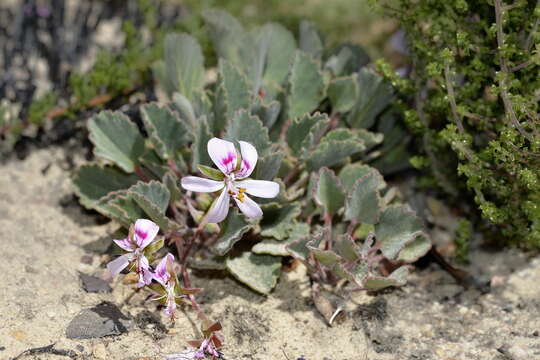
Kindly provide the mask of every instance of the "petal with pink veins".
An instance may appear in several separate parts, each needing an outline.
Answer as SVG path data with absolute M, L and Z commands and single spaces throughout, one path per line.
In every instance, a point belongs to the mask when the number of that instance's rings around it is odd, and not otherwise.
M 135 250 L 136 246 L 136 245 L 131 242 L 129 238 L 124 238 L 126 239 L 117 240 L 113 240 L 119 247 L 126 251 L 131 252 Z
M 212 180 L 194 176 L 186 176 L 181 179 L 181 184 L 183 188 L 189 191 L 200 192 L 214 192 L 219 190 L 224 187 L 224 182 Z
M 134 226 L 134 233 L 135 241 L 140 249 L 143 249 L 154 240 L 156 236 L 159 231 L 159 226 L 153 222 L 147 219 L 138 219 Z
M 172 267 L 174 260 L 174 256 L 169 253 L 165 256 L 164 256 L 157 266 L 155 271 L 154 274 L 154 279 L 160 283 L 165 286 L 165 284 L 169 281 L 170 277 L 170 275 L 168 269 L 172 269 Z
M 141 255 L 138 260 L 138 270 L 139 276 L 138 287 L 142 287 L 151 283 L 153 276 L 153 274 L 150 269 L 148 259 L 143 255 Z
M 215 137 L 208 141 L 207 147 L 208 151 L 210 157 L 214 163 L 224 174 L 228 175 L 232 173 L 235 169 L 237 164 L 237 155 L 235 147 L 233 143 L 225 140 L 219 139 Z
M 257 218 L 263 215 L 263 213 L 261 209 L 258 204 L 253 201 L 252 199 L 247 196 L 243 195 L 245 196 L 240 200 L 239 200 L 235 197 L 233 197 L 237 205 L 243 214 L 249 218 Z
M 222 221 L 226 218 L 229 208 L 230 195 L 225 188 L 220 195 L 212 204 L 206 216 L 206 221 L 209 223 L 217 223 Z
M 107 264 L 107 268 L 113 277 L 117 276 L 123 269 L 127 267 L 130 261 L 130 256 L 128 256 L 132 254 L 125 254 L 112 261 Z
M 176 308 L 177 305 L 175 299 L 170 297 L 167 300 L 166 304 L 166 308 L 164 310 L 164 314 L 169 317 L 174 317 L 174 315 Z
M 242 160 L 240 169 L 237 173 L 237 178 L 244 178 L 250 176 L 254 169 L 256 165 L 258 157 L 257 151 L 255 147 L 251 144 L 247 142 L 243 141 L 239 141 L 241 152 Z
M 279 193 L 280 187 L 278 183 L 272 181 L 258 180 L 254 180 L 249 179 L 237 182 L 234 184 L 239 188 L 244 188 L 247 193 L 254 196 L 264 198 L 272 198 L 276 197 Z

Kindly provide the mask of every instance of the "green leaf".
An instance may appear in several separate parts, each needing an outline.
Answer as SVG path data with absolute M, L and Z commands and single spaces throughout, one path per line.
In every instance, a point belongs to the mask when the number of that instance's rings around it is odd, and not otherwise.
M 315 188 L 314 198 L 318 205 L 322 206 L 327 214 L 332 218 L 343 207 L 345 199 L 344 191 L 338 177 L 334 173 L 333 171 L 327 168 L 320 168 L 317 181 Z
M 221 225 L 222 230 L 219 237 L 211 250 L 221 256 L 225 255 L 234 245 L 234 244 L 240 240 L 245 233 L 251 229 L 252 225 L 247 222 L 246 221 L 244 216 L 239 214 L 237 210 L 233 210 L 228 213 L 227 217 Z
M 283 151 L 279 148 L 273 146 L 267 155 L 263 156 L 258 159 L 255 171 L 255 178 L 259 180 L 273 180 L 277 175 L 280 169 L 283 158 Z
M 339 141 L 340 140 L 327 140 L 323 139 L 319 145 L 310 154 L 307 158 L 307 162 L 308 168 L 314 171 L 324 166 L 330 167 L 343 161 L 349 156 L 362 151 L 365 149 L 364 143 L 356 139 L 351 139 Z
M 203 258 L 195 257 L 191 257 L 189 263 L 190 267 L 201 270 L 226 270 L 226 257 L 222 256 L 212 256 Z
M 128 196 L 132 197 L 135 201 L 154 222 L 158 224 L 163 231 L 168 231 L 169 225 L 169 221 L 165 214 L 165 212 L 169 204 L 170 198 L 170 193 L 166 186 L 157 181 L 151 181 L 147 183 L 139 182 L 128 189 Z
M 293 35 L 286 28 L 279 24 L 273 23 L 263 25 L 259 30 L 259 40 L 266 49 L 265 70 L 264 68 L 263 85 L 267 91 L 273 90 L 271 94 L 266 94 L 266 97 L 273 98 L 276 90 L 280 88 L 286 78 L 295 55 L 296 47 L 296 42 Z
M 165 242 L 165 239 L 162 235 L 158 240 L 153 242 L 147 246 L 144 250 L 145 255 L 148 256 L 149 256 L 155 253 L 163 247 Z
M 365 278 L 364 283 L 364 288 L 373 291 L 377 291 L 387 287 L 394 286 L 402 286 L 406 283 L 406 279 L 408 275 L 408 269 L 406 266 L 402 266 L 391 273 L 388 277 L 376 276 L 370 275 Z
M 353 164 L 348 164 L 343 167 L 339 173 L 339 177 L 347 193 L 351 192 L 357 180 L 370 172 L 373 168 L 367 165 L 359 163 L 351 163 Z
M 103 198 L 96 204 L 95 209 L 100 213 L 118 222 L 127 229 L 138 219 L 144 217 L 144 212 L 128 194 L 126 190 L 113 192 Z
M 184 33 L 180 34 L 171 33 L 166 35 L 164 45 L 164 54 L 166 76 L 172 81 L 176 90 L 190 100 L 192 100 L 194 91 L 202 89 L 204 84 L 204 59 L 200 45 L 195 38 L 190 35 Z
M 318 261 L 321 265 L 332 268 L 336 265 L 341 261 L 341 257 L 332 251 L 328 250 L 322 250 L 316 247 L 311 247 L 308 243 L 308 247 L 313 255 Z
M 313 114 L 306 114 L 299 118 L 293 120 L 287 131 L 286 139 L 288 145 L 294 154 L 301 157 L 309 152 L 319 142 L 327 128 L 330 120 L 326 114 L 317 113 Z
M 192 169 L 196 169 L 200 165 L 211 165 L 212 162 L 208 154 L 207 146 L 208 142 L 212 137 L 211 133 L 210 133 L 206 118 L 202 117 L 197 121 L 196 126 L 194 141 L 192 147 Z
M 138 176 L 131 174 L 127 174 L 115 168 L 108 166 L 103 166 L 96 164 L 89 164 L 80 166 L 73 179 L 73 183 L 75 186 L 75 192 L 79 198 L 82 205 L 89 209 L 93 209 L 99 200 L 111 192 L 128 188 L 137 182 Z
M 132 122 L 123 114 L 118 112 L 102 111 L 91 119 L 88 123 L 88 127 L 90 135 L 90 139 L 94 145 L 94 154 L 99 157 L 112 161 L 126 172 L 133 172 L 137 165 L 137 161 L 144 151 L 144 141 L 136 125 Z
M 259 254 L 267 254 L 277 256 L 291 256 L 287 248 L 288 245 L 305 237 L 309 236 L 310 229 L 308 223 L 295 223 L 292 227 L 286 240 L 282 240 L 266 239 L 258 243 L 252 248 L 252 252 Z
M 386 83 L 381 76 L 366 68 L 362 68 L 358 74 L 359 94 L 355 107 L 346 120 L 353 128 L 363 128 L 367 129 L 373 126 L 377 115 L 393 101 L 393 90 L 390 84 Z
M 303 51 L 312 55 L 314 59 L 320 60 L 323 54 L 324 50 L 324 46 L 318 31 L 313 23 L 309 21 L 301 20 L 299 28 L 299 48 Z
M 198 165 L 198 168 L 200 172 L 209 178 L 214 180 L 221 181 L 224 179 L 225 175 L 219 170 L 208 166 L 202 165 Z
M 378 190 L 383 182 L 382 176 L 374 168 L 369 173 L 358 179 L 358 180 L 353 187 L 352 191 L 347 199 L 345 209 L 345 219 L 349 221 L 356 221 L 360 223 L 374 224 L 378 222 L 380 216 L 381 208 L 379 190 Z
M 149 104 L 141 106 L 141 111 L 143 122 L 157 153 L 164 160 L 172 159 L 182 146 L 187 144 L 189 135 L 186 127 L 182 121 L 166 107 L 161 107 L 156 104 Z
M 354 240 L 351 236 L 344 234 L 338 236 L 334 244 L 334 251 L 339 255 L 348 261 L 356 260 L 359 256 L 360 250 L 356 244 L 355 244 Z
M 400 252 L 397 258 L 398 261 L 402 261 L 412 263 L 416 261 L 427 253 L 431 249 L 432 245 L 430 240 L 426 234 L 422 234 L 414 239 L 413 241 L 406 245 Z
M 286 239 L 293 226 L 295 219 L 300 215 L 301 211 L 300 206 L 296 204 L 291 204 L 280 206 L 274 203 L 264 206 L 263 207 L 264 216 L 262 219 L 260 224 L 261 228 L 261 235 L 267 237 L 272 237 L 278 240 Z
M 143 154 L 139 158 L 140 171 L 144 174 L 144 176 L 150 179 L 156 179 L 162 178 L 169 169 L 158 155 L 154 149 L 147 148 Z
M 166 186 L 170 193 L 170 198 L 171 196 L 170 202 L 173 203 L 179 200 L 182 196 L 182 192 L 179 187 L 178 184 L 179 184 L 179 180 L 177 176 L 174 172 L 170 171 L 169 171 L 163 176 L 162 181 L 162 183 Z
M 264 126 L 271 129 L 277 121 L 281 111 L 281 103 L 274 100 L 267 104 L 263 104 L 259 103 L 252 109 L 252 113 L 260 118 Z
M 224 59 L 220 59 L 218 67 L 219 71 L 216 100 L 215 104 L 216 108 L 215 114 L 216 118 L 216 122 L 214 125 L 214 131 L 221 131 L 227 123 L 227 120 L 233 117 L 237 110 L 242 109 L 247 109 L 251 102 L 251 95 L 247 79 L 245 75 L 241 73 L 239 69 Z
M 339 46 L 333 50 L 324 66 L 325 70 L 330 70 L 334 77 L 344 76 L 358 72 L 360 68 L 361 68 L 368 64 L 370 61 L 369 57 L 364 49 L 358 45 L 345 43 Z
M 381 243 L 381 250 L 384 256 L 391 260 L 395 258 L 401 250 L 419 236 L 423 234 L 423 226 L 421 220 L 405 205 L 393 206 L 388 207 L 382 212 L 379 223 L 375 225 L 375 230 L 377 242 Z
M 323 230 L 313 236 L 308 235 L 302 236 L 288 244 L 286 247 L 292 257 L 293 256 L 295 258 L 305 262 L 309 257 L 311 253 L 309 248 L 318 248 L 320 244 L 326 236 L 326 232 L 327 231 Z
M 264 294 L 268 294 L 275 286 L 280 275 L 281 263 L 281 257 L 254 254 L 250 252 L 243 252 L 240 256 L 229 258 L 226 261 L 227 268 L 236 279 L 258 292 Z
M 197 118 L 192 104 L 190 100 L 183 95 L 177 92 L 175 92 L 172 97 L 173 102 L 172 104 L 176 110 L 180 113 L 180 117 L 187 120 L 187 122 L 190 126 L 189 127 L 191 131 L 195 128 L 196 121 Z
M 219 9 L 209 9 L 202 12 L 202 16 L 209 31 L 209 34 L 217 53 L 219 57 L 224 58 L 230 61 L 234 64 L 238 64 L 242 62 L 240 50 L 242 43 L 245 39 L 245 33 L 244 29 L 237 19 L 236 19 L 227 12 Z
M 358 97 L 359 89 L 357 75 L 355 74 L 349 76 L 333 79 L 330 83 L 328 89 L 328 96 L 332 105 L 333 111 L 343 113 L 347 112 L 352 109 L 356 102 Z
M 288 115 L 291 120 L 310 112 L 314 111 L 325 96 L 326 91 L 326 87 L 320 67 L 318 63 L 312 59 L 310 55 L 301 51 L 297 51 L 290 73 L 289 78 Z
M 256 116 L 250 115 L 247 110 L 238 110 L 230 121 L 226 131 L 226 139 L 233 141 L 245 141 L 251 143 L 257 150 L 260 156 L 265 156 L 271 144 L 269 140 L 268 129 L 264 127 L 260 119 Z

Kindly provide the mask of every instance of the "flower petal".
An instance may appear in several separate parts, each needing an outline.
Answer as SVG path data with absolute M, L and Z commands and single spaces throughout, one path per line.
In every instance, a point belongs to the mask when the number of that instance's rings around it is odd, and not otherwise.
M 163 312 L 164 312 L 165 315 L 173 319 L 176 308 L 176 302 L 174 298 L 168 298 L 166 303 L 166 307 Z
M 258 157 L 257 151 L 255 147 L 251 144 L 247 142 L 243 141 L 239 141 L 240 147 L 241 149 L 242 161 L 240 170 L 236 173 L 238 178 L 244 178 L 249 176 L 253 171 L 256 165 Z
M 168 266 L 171 267 L 174 261 L 174 256 L 169 253 L 165 256 L 164 256 L 157 266 L 155 271 L 154 274 L 154 279 L 160 283 L 165 286 L 165 284 L 169 281 L 170 277 L 170 275 L 168 271 Z
M 148 259 L 143 255 L 141 255 L 138 260 L 138 270 L 139 276 L 138 287 L 142 287 L 151 283 L 153 276 L 153 274 L 150 269 Z
M 140 249 L 143 249 L 149 244 L 153 241 L 159 231 L 159 226 L 153 222 L 147 219 L 138 219 L 134 226 L 134 233 L 135 241 Z
M 131 252 L 135 250 L 136 246 L 131 242 L 129 238 L 124 238 L 126 239 L 117 240 L 113 240 L 119 247 L 126 251 Z
M 234 171 L 236 167 L 237 163 L 237 155 L 235 147 L 233 143 L 228 141 L 216 138 L 209 139 L 207 146 L 208 152 L 210 157 L 215 164 L 224 174 L 228 175 Z
M 217 181 L 193 176 L 186 176 L 181 179 L 181 184 L 183 188 L 189 191 L 200 192 L 214 192 L 219 190 L 223 188 L 225 184 L 221 181 Z
M 221 194 L 212 204 L 206 216 L 206 221 L 209 223 L 217 223 L 223 221 L 226 217 L 229 209 L 229 205 L 230 197 L 227 189 L 224 189 Z
M 113 277 L 117 276 L 123 269 L 127 267 L 130 261 L 130 256 L 128 256 L 132 254 L 125 254 L 112 261 L 107 264 L 107 268 Z
M 244 195 L 242 199 L 243 200 L 238 200 L 235 196 L 234 199 L 235 201 L 242 213 L 249 218 L 255 218 L 259 217 L 263 215 L 263 213 L 260 207 L 252 199 L 247 196 Z
M 239 189 L 244 188 L 247 193 L 254 196 L 264 198 L 273 198 L 277 196 L 279 192 L 280 188 L 279 184 L 275 182 L 271 181 L 259 180 L 254 180 L 248 179 L 241 181 L 234 183 Z

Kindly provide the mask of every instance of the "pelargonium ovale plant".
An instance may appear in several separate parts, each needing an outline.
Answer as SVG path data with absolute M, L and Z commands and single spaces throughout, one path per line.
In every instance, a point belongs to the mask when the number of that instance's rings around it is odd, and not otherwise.
M 399 192 L 384 181 L 383 175 L 402 169 L 406 159 L 402 133 L 396 122 L 392 87 L 371 69 L 368 58 L 360 47 L 347 45 L 328 51 L 311 23 L 301 23 L 298 42 L 283 26 L 273 23 L 247 32 L 230 14 L 211 9 L 203 15 L 218 56 L 216 81 L 206 83 L 204 58 L 197 40 L 188 34 L 171 34 L 166 37 L 164 60 L 154 67 L 157 81 L 169 96 L 170 102 L 145 104 L 140 107 L 143 133 L 135 121 L 120 112 L 104 111 L 92 118 L 88 127 L 97 162 L 81 166 L 73 179 L 81 204 L 112 219 L 126 229 L 140 218 L 148 218 L 160 227 L 164 243 L 179 259 L 167 268 L 177 274 L 184 290 L 174 294 L 192 304 L 205 323 L 203 329 L 216 328 L 203 314 L 192 290 L 189 268 L 225 271 L 258 293 L 269 295 L 278 282 L 284 259 L 304 263 L 313 282 L 315 296 L 321 286 L 345 290 L 375 290 L 405 284 L 409 264 L 425 254 L 432 246 L 421 222 L 407 206 L 400 203 Z M 161 300 L 171 299 L 162 283 L 154 277 L 151 288 L 162 287 Z M 197 347 L 208 344 L 204 335 Z M 149 259 L 150 270 L 155 259 Z

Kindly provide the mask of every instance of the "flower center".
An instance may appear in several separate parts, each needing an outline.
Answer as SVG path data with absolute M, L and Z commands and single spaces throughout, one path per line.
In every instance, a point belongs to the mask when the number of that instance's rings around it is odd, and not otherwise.
M 230 174 L 225 180 L 225 182 L 229 195 L 237 199 L 238 201 L 243 202 L 245 198 L 245 195 L 246 189 L 241 187 L 237 187 L 235 183 L 235 178 L 234 174 Z

